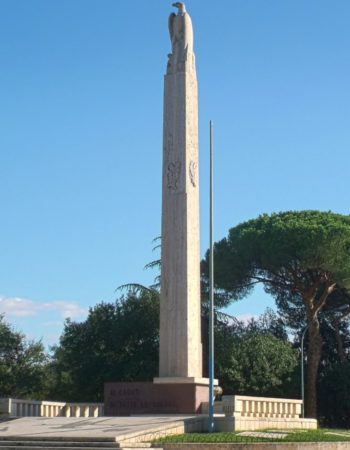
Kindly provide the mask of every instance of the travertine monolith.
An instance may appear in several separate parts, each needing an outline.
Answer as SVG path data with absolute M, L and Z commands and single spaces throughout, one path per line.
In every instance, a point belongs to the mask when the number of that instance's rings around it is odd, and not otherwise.
M 172 52 L 168 57 L 168 64 L 164 82 L 163 170 L 162 193 L 162 249 L 160 331 L 160 367 L 159 378 L 154 382 L 200 382 L 202 375 L 201 323 L 200 306 L 200 259 L 199 236 L 199 192 L 198 169 L 198 113 L 195 56 L 193 52 L 193 33 L 191 19 L 182 2 L 172 5 L 178 8 L 178 14 L 171 14 L 169 18 L 169 28 L 172 47 Z
M 162 191 L 162 252 L 160 326 L 160 364 L 159 377 L 154 378 L 153 382 L 121 382 L 105 383 L 105 410 L 110 415 L 147 414 L 200 414 L 203 402 L 208 402 L 209 394 L 209 380 L 202 377 L 202 355 L 201 332 L 200 295 L 199 203 L 198 158 L 198 115 L 196 70 L 193 49 L 193 33 L 191 20 L 182 3 L 172 5 L 178 8 L 178 14 L 171 14 L 169 18 L 169 27 L 172 51 L 168 56 L 168 63 L 164 83 L 163 168 Z

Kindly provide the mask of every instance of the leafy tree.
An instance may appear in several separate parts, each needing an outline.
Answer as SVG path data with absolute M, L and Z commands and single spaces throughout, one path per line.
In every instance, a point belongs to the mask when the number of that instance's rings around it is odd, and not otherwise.
M 9 324 L 5 322 L 4 316 L 0 315 L 0 397 L 5 397 L 26 398 L 30 397 L 41 398 L 45 375 L 45 367 L 47 360 L 42 343 L 41 342 L 27 341 L 22 333 L 14 331 Z
M 323 425 L 350 428 L 350 362 L 338 363 L 328 368 L 320 379 L 318 388 L 319 396 L 319 407 L 320 417 Z
M 262 283 L 266 291 L 276 299 L 278 307 L 287 315 L 309 323 L 307 358 L 306 389 L 306 412 L 309 417 L 316 417 L 317 410 L 316 383 L 318 370 L 321 357 L 322 341 L 320 330 L 319 315 L 335 291 L 339 289 L 347 292 L 350 287 L 350 217 L 329 212 L 309 211 L 289 212 L 261 216 L 230 229 L 228 237 L 215 244 L 215 282 L 218 289 L 230 294 L 232 299 L 242 299 L 258 283 Z M 202 273 L 205 278 L 208 272 L 208 256 L 202 264 Z
M 273 396 L 285 396 L 286 388 L 290 390 L 288 386 L 291 382 L 293 374 L 298 365 L 297 355 L 295 351 L 289 343 L 270 335 L 249 333 L 241 338 L 237 338 L 233 337 L 231 351 L 226 353 L 226 360 L 224 365 L 218 368 L 221 384 L 226 387 L 225 392 L 232 393 L 250 395 Z
M 285 324 L 279 315 L 274 311 L 270 308 L 267 308 L 265 312 L 257 318 L 253 317 L 249 320 L 245 327 L 246 332 L 267 335 L 265 334 L 271 335 L 277 338 L 286 342 L 289 342 L 288 333 Z
M 290 396 L 296 396 L 299 391 L 295 382 L 295 377 L 298 364 L 297 353 L 289 342 L 285 328 L 276 314 L 272 310 L 268 310 L 258 318 L 252 319 L 246 324 L 232 317 L 225 320 L 217 320 L 215 328 L 215 353 L 216 373 L 225 394 L 233 394 L 281 396 L 285 396 L 287 391 Z
M 130 293 L 125 297 L 114 303 L 101 303 L 90 309 L 87 319 L 83 323 L 78 323 L 67 320 L 59 344 L 55 350 L 51 370 L 54 380 L 51 394 L 52 398 L 74 401 L 101 401 L 103 397 L 103 386 L 105 381 L 144 381 L 151 380 L 158 371 L 159 319 L 159 297 L 156 292 L 144 291 L 138 295 Z

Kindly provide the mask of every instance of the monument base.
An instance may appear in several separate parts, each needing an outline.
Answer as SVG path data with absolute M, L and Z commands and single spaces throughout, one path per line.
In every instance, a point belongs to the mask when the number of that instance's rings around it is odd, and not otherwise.
M 158 384 L 194 384 L 198 385 L 209 386 L 209 378 L 187 377 L 157 377 L 153 379 L 153 383 Z M 214 381 L 214 386 L 218 386 L 218 381 L 216 378 Z
M 209 387 L 205 384 L 198 384 L 186 382 L 179 383 L 170 381 L 170 378 L 168 382 L 113 382 L 105 383 L 104 390 L 104 394 L 105 416 L 126 416 L 134 414 L 197 414 L 201 413 L 201 403 L 208 402 L 209 392 Z

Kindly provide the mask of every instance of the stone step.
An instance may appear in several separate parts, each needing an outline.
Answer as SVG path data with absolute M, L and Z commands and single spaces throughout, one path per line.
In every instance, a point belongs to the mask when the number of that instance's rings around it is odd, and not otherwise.
M 0 450 L 78 450 L 99 450 L 113 447 L 107 447 L 101 443 L 95 443 L 94 442 L 95 446 L 85 445 L 89 443 L 75 442 L 60 442 L 62 443 L 54 442 L 34 442 L 23 441 L 15 442 L 0 442 Z M 145 450 L 145 447 L 141 445 L 129 447 L 123 446 L 118 448 L 122 450 Z M 157 450 L 157 449 L 150 447 L 146 447 L 150 450 Z M 115 444 L 113 448 L 117 448 Z
M 52 447 L 56 448 L 61 447 L 67 448 L 68 447 L 74 447 L 79 448 L 86 447 L 91 449 L 94 448 L 102 448 L 106 449 L 113 448 L 115 449 L 119 447 L 116 442 L 109 442 L 97 441 L 99 442 L 91 441 L 68 441 L 62 440 L 58 441 L 36 440 L 3 440 L 1 437 L 0 442 L 0 448 L 7 447 L 11 447 L 12 449 L 15 447 L 21 447 L 23 450 L 23 447 Z
M 126 449 L 124 448 L 132 449 L 130 448 L 137 449 L 141 448 L 145 449 L 146 448 L 151 449 L 152 445 L 151 443 L 145 442 L 117 442 L 117 447 L 121 449 Z
M 30 437 L 23 439 L 14 436 L 0 437 L 0 450 L 102 450 L 100 449 L 107 450 L 111 449 L 120 450 L 153 450 L 151 443 L 143 442 L 116 442 L 114 438 L 95 438 L 91 440 L 88 438 L 59 438 L 55 441 L 51 436 L 51 441 L 47 438 Z
M 16 449 L 25 450 L 75 450 L 79 447 L 79 450 L 101 450 L 101 448 L 107 448 L 102 446 L 95 447 L 83 446 L 81 445 L 77 446 L 76 443 L 73 443 L 73 446 L 68 446 L 70 447 L 63 445 L 59 446 L 41 445 L 34 445 L 31 441 L 31 445 L 27 445 L 26 443 L 20 443 L 20 444 L 16 446 L 7 445 L 0 445 L 0 450 L 12 450 Z
M 66 443 L 71 443 L 78 444 L 80 443 L 89 445 L 90 444 L 97 444 L 116 445 L 116 437 L 82 437 L 64 436 L 60 437 L 54 436 L 25 436 L 17 435 L 1 436 L 0 434 L 0 443 L 7 442 L 26 442 L 40 445 L 40 443 L 62 443 L 63 446 Z

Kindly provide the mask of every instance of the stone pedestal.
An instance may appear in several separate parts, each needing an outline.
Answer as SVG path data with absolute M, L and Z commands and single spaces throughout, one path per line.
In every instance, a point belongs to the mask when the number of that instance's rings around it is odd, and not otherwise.
M 106 416 L 125 416 L 133 414 L 195 414 L 200 413 L 201 403 L 208 401 L 209 390 L 208 386 L 192 383 L 176 384 L 155 384 L 151 382 L 132 382 L 130 383 L 106 383 L 104 395 L 105 413 Z
M 209 386 L 209 379 L 207 378 L 185 377 L 157 377 L 152 381 L 156 384 L 193 384 L 198 385 Z M 214 380 L 214 385 L 217 386 L 218 384 L 218 380 Z

